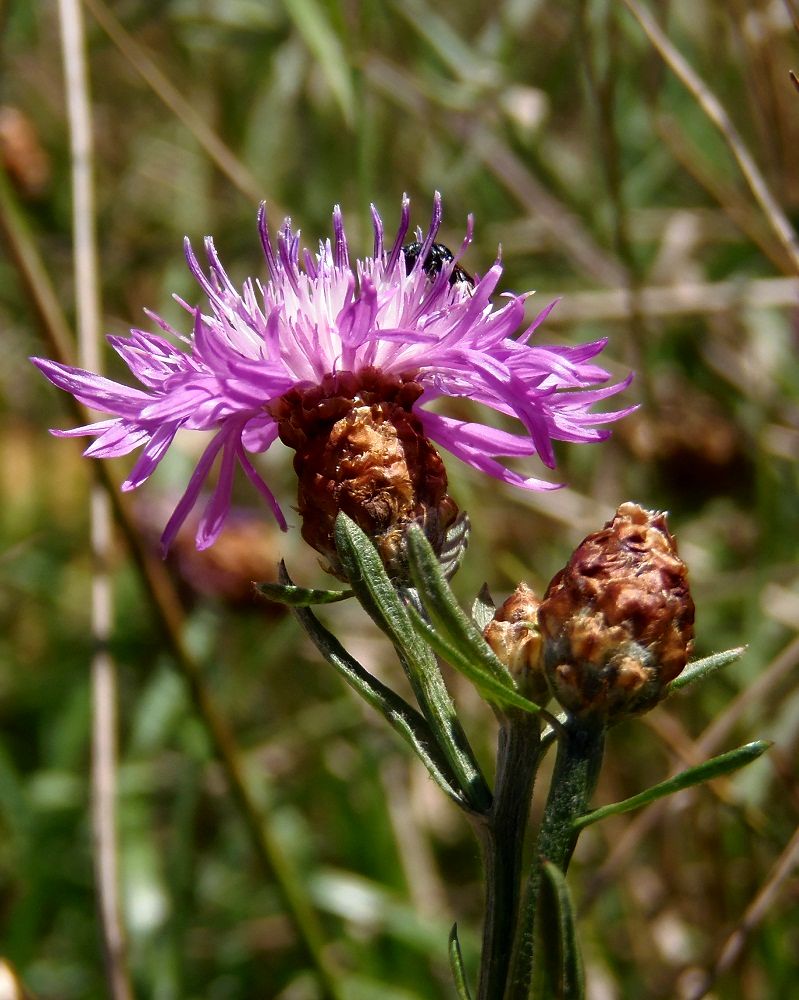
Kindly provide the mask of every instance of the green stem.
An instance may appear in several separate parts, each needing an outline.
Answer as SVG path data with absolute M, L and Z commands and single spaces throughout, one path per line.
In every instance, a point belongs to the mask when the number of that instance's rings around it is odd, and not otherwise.
M 505 720 L 499 732 L 497 774 L 494 801 L 479 830 L 483 851 L 486 874 L 486 906 L 478 1000 L 495 1000 L 503 995 L 509 971 L 519 908 L 523 846 L 535 776 L 540 760 L 540 724 L 537 718 L 523 712 L 512 712 Z
M 510 977 L 503 1000 L 528 1000 L 533 973 L 535 922 L 542 880 L 543 862 L 550 862 L 566 873 L 579 833 L 573 826 L 573 821 L 584 813 L 597 782 L 604 749 L 605 724 L 598 720 L 569 716 L 559 734 L 558 751 L 547 802 L 536 846 L 521 917 L 517 930 Z

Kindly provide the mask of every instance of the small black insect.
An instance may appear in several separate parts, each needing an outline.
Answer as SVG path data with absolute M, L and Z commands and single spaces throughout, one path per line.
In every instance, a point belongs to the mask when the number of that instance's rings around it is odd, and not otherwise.
M 423 264 L 423 269 L 430 279 L 434 279 L 441 271 L 447 265 L 453 260 L 454 256 L 448 247 L 439 243 L 432 243 Z M 402 247 L 406 265 L 406 273 L 410 273 L 421 252 L 423 244 L 419 242 L 412 242 Z M 449 284 L 453 285 L 463 281 L 473 288 L 475 279 L 457 263 L 452 270 L 449 279 Z

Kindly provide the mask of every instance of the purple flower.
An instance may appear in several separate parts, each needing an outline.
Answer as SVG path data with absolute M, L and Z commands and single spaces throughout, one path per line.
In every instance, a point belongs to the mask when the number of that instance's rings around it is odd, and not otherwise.
M 259 228 L 270 280 L 248 279 L 238 292 L 222 267 L 211 239 L 204 240 L 209 269 L 204 272 L 187 239 L 185 247 L 189 268 L 209 300 L 209 313 L 180 301 L 193 318 L 193 334 L 186 338 L 155 314 L 147 314 L 171 339 L 135 328 L 128 337 L 107 338 L 143 386 L 135 389 L 93 373 L 38 358 L 32 359 L 50 381 L 110 418 L 54 435 L 95 437 L 85 454 L 97 458 L 117 457 L 143 447 L 122 490 L 133 490 L 149 478 L 181 429 L 214 433 L 161 537 L 165 550 L 196 503 L 214 464 L 219 463 L 218 479 L 201 517 L 195 541 L 201 550 L 216 541 L 229 509 L 234 472 L 237 464 L 262 494 L 284 531 L 287 523 L 276 499 L 247 456 L 266 451 L 282 431 L 277 415 L 281 401 L 349 374 L 376 373 L 388 381 L 413 382 L 421 394 L 411 404 L 426 436 L 472 467 L 512 485 L 535 490 L 557 488 L 555 484 L 520 475 L 498 459 L 537 455 L 546 466 L 554 466 L 553 440 L 595 443 L 610 433 L 597 428 L 631 412 L 634 406 L 610 413 L 590 413 L 592 406 L 626 387 L 631 379 L 599 389 L 609 373 L 591 362 L 607 343 L 605 339 L 571 348 L 529 343 L 555 302 L 515 337 L 524 317 L 525 295 L 504 294 L 499 304 L 491 301 L 503 270 L 499 260 L 474 283 L 457 263 L 473 237 L 471 216 L 460 252 L 452 258 L 435 240 L 441 221 L 441 199 L 436 193 L 430 227 L 412 252 L 404 243 L 409 227 L 409 199 L 403 198 L 400 226 L 391 248 L 385 249 L 381 217 L 373 207 L 374 254 L 351 265 L 340 209 L 333 209 L 333 240 L 322 243 L 316 256 L 301 247 L 288 219 L 272 242 L 262 207 Z M 442 397 L 465 397 L 519 421 L 524 433 L 510 432 L 432 412 L 426 405 Z

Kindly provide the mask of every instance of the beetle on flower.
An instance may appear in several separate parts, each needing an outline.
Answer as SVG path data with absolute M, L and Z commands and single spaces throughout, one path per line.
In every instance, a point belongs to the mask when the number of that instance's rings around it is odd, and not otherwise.
M 600 388 L 610 374 L 592 362 L 606 344 L 605 338 L 574 347 L 537 345 L 530 340 L 555 304 L 546 307 L 521 334 L 526 295 L 504 294 L 500 303 L 491 301 L 503 271 L 498 259 L 484 276 L 472 280 L 458 263 L 472 239 L 472 217 L 459 253 L 432 253 L 443 216 L 437 192 L 427 235 L 417 231 L 412 253 L 405 243 L 410 223 L 410 200 L 403 198 L 400 227 L 387 250 L 381 218 L 373 206 L 374 251 L 352 266 L 340 208 L 333 211 L 333 239 L 320 244 L 318 255 L 300 249 L 299 235 L 286 220 L 273 245 L 262 206 L 259 229 L 270 280 L 247 279 L 239 292 L 223 268 L 210 237 L 204 242 L 210 270 L 206 274 L 186 240 L 188 266 L 207 297 L 210 313 L 180 302 L 193 317 L 193 334 L 186 338 L 153 313 L 150 318 L 169 338 L 134 328 L 130 336 L 107 338 L 144 388 L 132 388 L 93 373 L 40 358 L 32 360 L 54 384 L 110 418 L 54 434 L 95 437 L 85 454 L 97 458 L 118 457 L 144 446 L 122 488 L 131 491 L 149 478 L 181 429 L 213 433 L 164 531 L 161 542 L 165 551 L 196 503 L 218 457 L 220 473 L 199 521 L 195 544 L 204 549 L 217 539 L 229 509 L 234 472 L 238 464 L 266 500 L 282 529 L 287 525 L 279 503 L 248 457 L 266 451 L 278 437 L 294 449 L 304 536 L 337 570 L 331 527 L 342 509 L 371 536 L 387 560 L 408 523 L 418 521 L 437 548 L 457 515 L 457 506 L 447 494 L 447 474 L 433 444 L 440 445 L 470 466 L 508 484 L 537 491 L 558 486 L 511 470 L 499 460 L 537 455 L 548 468 L 555 465 L 553 441 L 596 442 L 610 434 L 602 427 L 635 409 L 591 413 L 593 405 L 627 387 L 631 378 Z M 521 422 L 523 434 L 434 413 L 426 405 L 442 397 L 465 397 Z

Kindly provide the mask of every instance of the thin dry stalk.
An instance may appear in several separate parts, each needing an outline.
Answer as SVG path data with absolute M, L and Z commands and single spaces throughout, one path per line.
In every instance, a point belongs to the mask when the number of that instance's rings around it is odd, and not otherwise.
M 614 251 L 626 270 L 625 288 L 627 303 L 627 352 L 631 365 L 638 374 L 641 397 L 645 405 L 655 408 L 654 395 L 647 366 L 644 362 L 643 346 L 649 339 L 640 293 L 642 278 L 630 234 L 629 214 L 623 191 L 622 167 L 616 107 L 619 59 L 619 33 L 616 12 L 610 8 L 605 11 L 604 40 L 609 50 L 604 73 L 600 69 L 596 51 L 599 41 L 592 26 L 587 1 L 581 0 L 579 24 L 583 69 L 589 93 L 595 110 L 597 142 L 601 151 L 600 160 L 612 213 Z
M 799 274 L 799 240 L 787 217 L 773 196 L 762 174 L 738 131 L 720 101 L 663 32 L 650 13 L 636 0 L 621 0 L 639 24 L 657 52 L 694 98 L 701 109 L 722 135 L 771 227 L 790 258 L 793 269 Z
M 615 287 L 625 283 L 625 269 L 615 258 L 612 252 L 599 246 L 577 215 L 565 205 L 532 173 L 527 165 L 502 139 L 498 131 L 478 122 L 473 117 L 467 120 L 460 116 L 449 114 L 443 124 L 454 137 L 466 144 L 488 170 L 547 233 L 554 245 L 559 246 L 578 270 L 597 284 Z M 430 111 L 427 95 L 422 92 L 417 78 L 390 61 L 372 54 L 365 62 L 365 73 L 370 85 L 392 101 L 414 114 L 429 115 Z
M 799 864 L 799 830 L 798 828 L 772 869 L 764 884 L 724 944 L 715 963 L 696 989 L 687 996 L 686 1000 L 702 1000 L 710 991 L 718 979 L 731 969 L 741 954 L 752 931 L 756 929 L 766 916 L 777 899 L 787 880 Z
M 757 209 L 744 193 L 725 180 L 689 138 L 680 122 L 670 115 L 656 115 L 654 122 L 659 137 L 676 160 L 690 175 L 717 202 L 734 225 L 758 247 L 780 271 L 790 271 L 790 263 L 781 244 L 775 240 L 770 228 L 766 225 Z
M 133 992 L 127 965 L 125 933 L 121 915 L 116 804 L 117 764 L 116 667 L 107 649 L 113 626 L 113 597 L 109 566 L 112 543 L 111 513 L 107 498 L 100 486 L 93 483 L 90 493 L 90 541 L 92 557 L 91 630 L 94 652 L 91 663 L 92 709 L 92 741 L 91 798 L 95 877 L 109 994 L 115 1000 L 131 1000 Z M 100 306 L 95 225 L 92 124 L 82 11 L 78 0 L 59 0 L 59 9 L 71 153 L 73 212 L 74 276 L 76 293 L 79 360 L 84 367 L 101 372 L 100 329 Z
M 772 278 L 749 281 L 685 282 L 672 285 L 641 287 L 640 294 L 642 308 L 647 316 L 665 318 L 687 315 L 707 315 L 743 309 L 772 308 L 796 309 L 799 298 L 799 280 L 792 278 Z M 598 322 L 623 321 L 627 315 L 626 294 L 622 288 L 607 291 L 569 292 L 547 319 L 548 327 L 563 326 L 594 320 Z M 546 297 L 554 296 L 557 292 L 547 292 Z
M 588 276 L 599 283 L 613 287 L 626 284 L 626 271 L 610 251 L 600 248 L 578 217 L 546 188 L 496 132 L 483 125 L 453 125 L 452 131 L 468 142 L 483 164 L 519 202 L 531 216 L 543 224 L 553 240 L 562 247 L 570 259 Z
M 799 663 L 799 637 L 792 640 L 761 674 L 755 682 L 742 691 L 728 707 L 705 731 L 694 745 L 703 759 L 718 752 L 745 714 L 751 711 L 784 681 Z M 603 891 L 630 862 L 630 858 L 643 838 L 663 821 L 666 814 L 680 808 L 685 793 L 681 793 L 651 806 L 627 826 L 602 866 L 595 873 L 588 887 L 582 906 L 583 911 L 587 911 Z
M 225 144 L 158 66 L 141 44 L 131 36 L 102 0 L 81 0 L 122 55 L 160 99 L 195 138 L 200 146 L 239 192 L 252 203 L 256 204 L 264 200 L 261 183 Z M 278 205 L 267 201 L 269 214 L 281 217 L 285 214 Z

